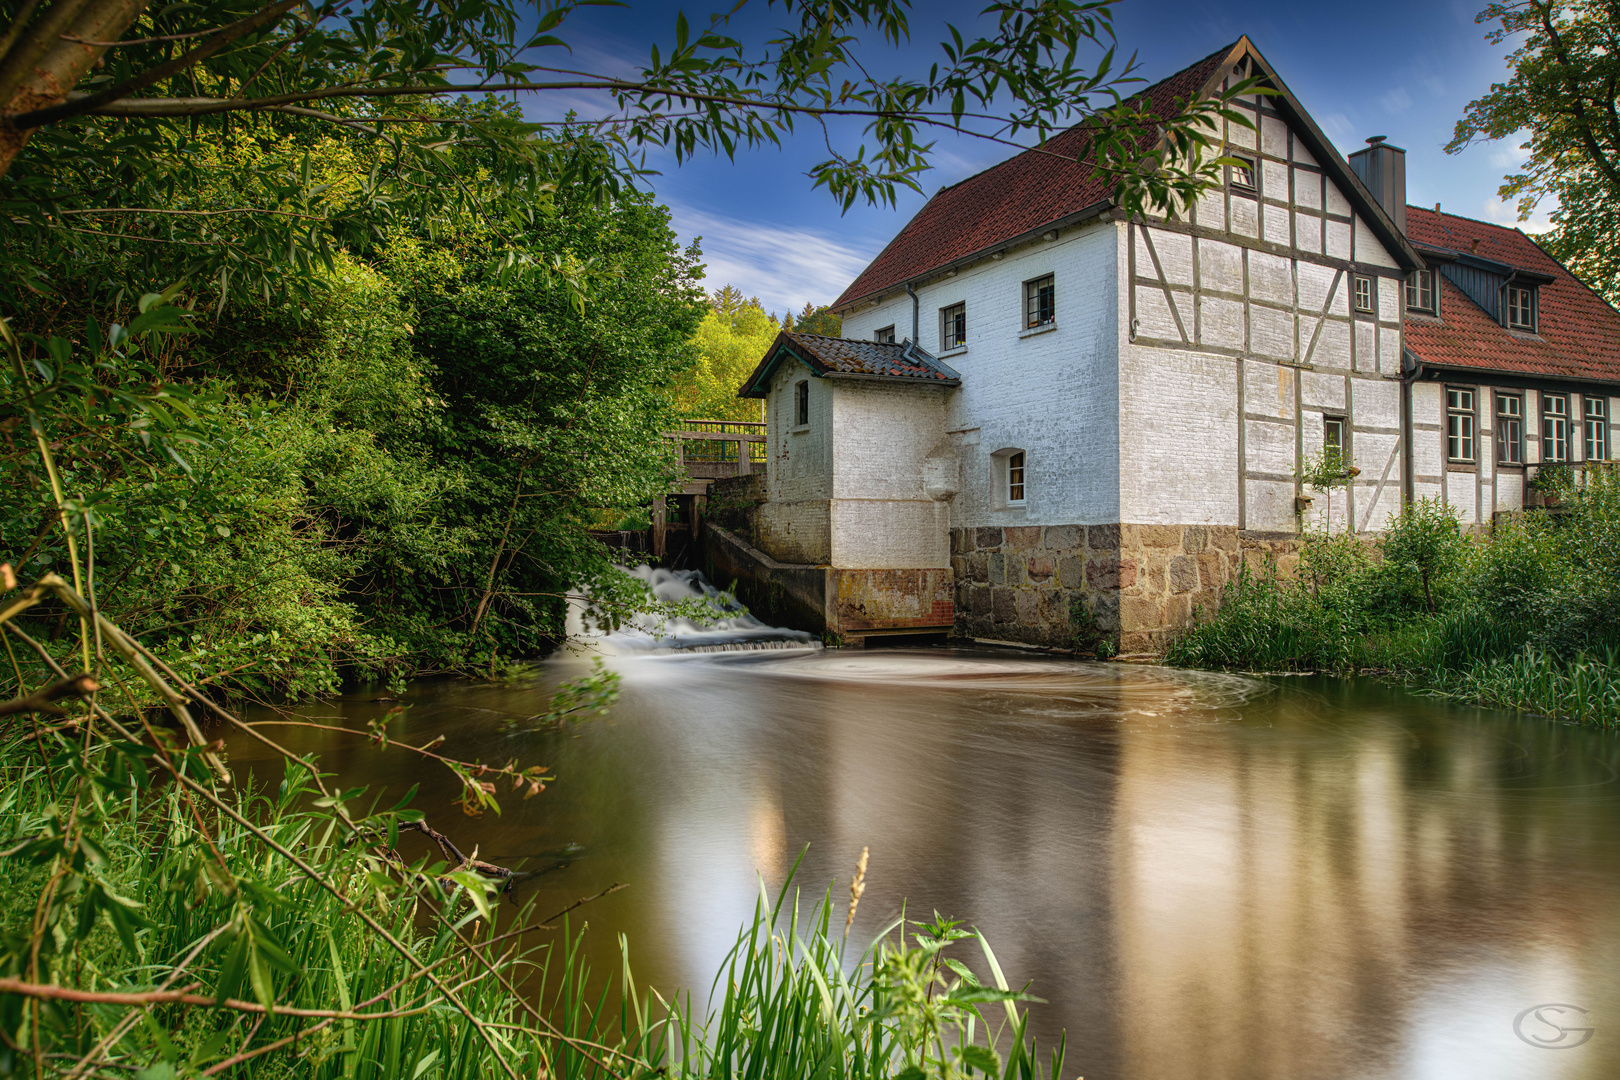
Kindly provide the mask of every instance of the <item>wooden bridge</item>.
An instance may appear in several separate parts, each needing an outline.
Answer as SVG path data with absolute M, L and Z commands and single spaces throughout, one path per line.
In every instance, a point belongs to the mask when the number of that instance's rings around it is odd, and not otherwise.
M 698 419 L 681 420 L 681 429 L 662 433 L 664 438 L 678 442 L 686 479 L 665 498 L 652 507 L 650 546 L 652 555 L 663 558 L 673 549 L 688 548 L 697 536 L 709 487 L 714 481 L 764 470 L 766 443 L 765 423 Z

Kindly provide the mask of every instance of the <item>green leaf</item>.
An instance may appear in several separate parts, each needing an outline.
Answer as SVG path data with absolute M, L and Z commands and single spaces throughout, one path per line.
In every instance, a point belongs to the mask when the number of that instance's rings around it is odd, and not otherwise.
M 963 1063 L 970 1068 L 977 1069 L 989 1077 L 999 1077 L 1001 1066 L 1000 1056 L 990 1049 L 975 1045 L 960 1047 L 960 1057 Z

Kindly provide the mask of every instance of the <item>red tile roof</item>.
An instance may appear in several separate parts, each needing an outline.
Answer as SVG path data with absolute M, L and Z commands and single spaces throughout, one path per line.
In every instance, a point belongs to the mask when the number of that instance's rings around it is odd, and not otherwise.
M 1552 276 L 1553 281 L 1538 288 L 1538 335 L 1509 332 L 1441 274 L 1441 319 L 1412 318 L 1406 322 L 1404 345 L 1427 365 L 1509 372 L 1548 377 L 1620 382 L 1620 314 L 1520 230 L 1408 205 L 1407 218 L 1408 238 L 1417 244 L 1492 260 L 1518 269 Z
M 1091 164 L 1075 161 L 1084 144 L 1082 124 L 1074 126 L 1048 140 L 1042 147 L 1021 153 L 936 194 L 831 306 L 836 309 L 865 297 L 886 291 L 952 262 L 1031 232 L 1110 199 L 1112 185 L 1106 177 L 1093 177 Z M 1196 96 L 1232 56 L 1242 41 L 1231 44 L 1142 92 L 1156 114 L 1163 115 Z
M 765 397 L 772 373 L 785 357 L 792 356 L 804 361 L 818 377 L 860 376 L 902 380 L 927 385 L 955 386 L 960 384 L 960 375 L 911 342 L 889 343 L 794 333 L 783 330 L 773 342 L 760 363 L 738 392 L 738 397 Z

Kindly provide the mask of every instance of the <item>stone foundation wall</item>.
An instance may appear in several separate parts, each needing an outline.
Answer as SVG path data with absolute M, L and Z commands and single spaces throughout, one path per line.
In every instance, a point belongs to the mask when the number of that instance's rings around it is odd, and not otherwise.
M 1213 608 L 1242 561 L 1258 572 L 1274 559 L 1280 574 L 1290 576 L 1297 565 L 1298 539 L 1291 534 L 1241 532 L 1234 527 L 1124 524 L 957 528 L 951 531 L 952 565 L 956 580 L 956 634 L 1057 648 L 1087 647 L 1086 611 L 1103 637 L 1121 654 L 1162 652 L 1168 635 L 1186 623 L 1195 607 Z

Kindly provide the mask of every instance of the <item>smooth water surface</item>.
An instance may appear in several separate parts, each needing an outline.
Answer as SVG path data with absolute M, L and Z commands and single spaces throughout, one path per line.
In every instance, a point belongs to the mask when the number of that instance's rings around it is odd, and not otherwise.
M 431 823 L 490 860 L 545 868 L 572 842 L 580 857 L 535 880 L 541 916 L 618 881 L 631 887 L 584 908 L 598 971 L 617 972 L 617 931 L 628 934 L 639 981 L 703 993 L 758 894 L 758 874 L 773 891 L 806 846 L 798 880 L 813 899 L 831 883 L 842 898 L 861 847 L 871 847 L 868 887 L 853 932 L 863 943 L 902 910 L 951 914 L 985 930 L 1009 976 L 1049 1002 L 1032 1007 L 1043 1042 L 1067 1029 L 1069 1080 L 1311 1080 L 1315 1078 L 1616 1078 L 1620 1067 L 1620 736 L 1535 719 L 1449 706 L 1374 683 L 1257 679 L 1055 659 L 1009 651 L 939 649 L 614 658 L 624 690 L 610 717 L 559 735 L 505 726 L 503 719 L 543 712 L 551 687 L 588 669 L 581 656 L 549 662 L 529 681 L 503 685 L 445 682 L 415 686 L 392 736 L 420 743 L 442 732 L 453 755 L 552 766 L 558 780 L 527 803 L 502 794 L 504 814 L 468 820 L 454 806 L 454 778 L 396 749 L 380 753 L 363 739 L 281 728 L 288 745 L 316 752 L 345 782 L 401 790 L 416 782 Z M 360 727 L 395 703 L 360 694 L 308 712 Z M 268 766 L 263 751 L 239 739 L 230 749 L 238 769 Z M 1526 1015 L 1518 1030 L 1563 1048 L 1535 1047 L 1514 1032 L 1521 1011 L 1552 1004 L 1584 1008 Z M 1593 1031 L 1561 1035 L 1547 1020 Z

